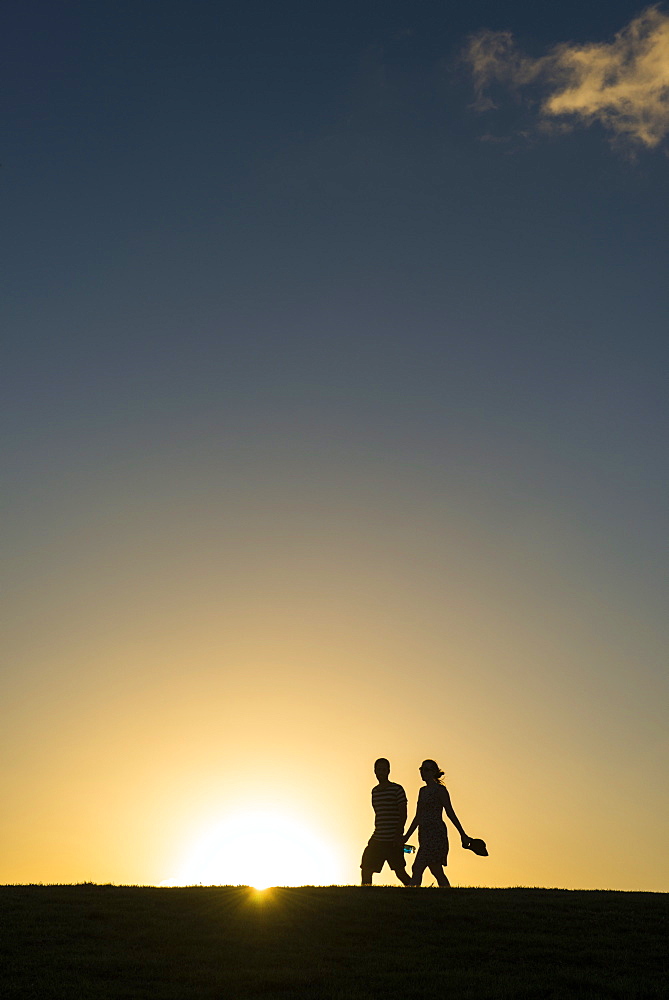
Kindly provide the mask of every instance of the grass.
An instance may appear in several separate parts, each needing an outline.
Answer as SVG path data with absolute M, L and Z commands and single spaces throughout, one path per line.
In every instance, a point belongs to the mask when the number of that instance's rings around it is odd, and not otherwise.
M 73 886 L 0 886 L 0 911 L 4 925 L 0 934 L 0 996 L 5 1000 L 125 1000 L 265 1000 L 295 998 L 350 1000 L 521 998 L 529 1000 L 548 998 L 666 998 L 669 994 L 667 960 L 669 894 L 521 889 L 422 889 L 337 887 L 272 889 L 262 893 L 243 887 L 148 888 L 87 885 Z

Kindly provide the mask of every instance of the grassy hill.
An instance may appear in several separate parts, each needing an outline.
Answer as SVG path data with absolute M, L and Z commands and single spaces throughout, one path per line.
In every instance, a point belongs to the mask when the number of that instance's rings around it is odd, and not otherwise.
M 450 997 L 465 1000 L 476 998 L 667 998 L 668 992 L 669 894 L 519 889 L 285 888 L 258 893 L 245 887 L 162 888 L 85 885 L 75 886 L 1 886 L 0 995 L 5 1000 L 107 1000 L 126 997 L 153 1000 L 270 1000 L 274 998 L 377 1000 Z

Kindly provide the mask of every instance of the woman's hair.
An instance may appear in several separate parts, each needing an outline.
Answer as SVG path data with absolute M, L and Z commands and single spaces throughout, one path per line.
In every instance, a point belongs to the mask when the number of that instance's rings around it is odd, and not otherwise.
M 444 773 L 440 768 L 436 761 L 431 759 L 427 759 L 422 762 L 421 768 L 426 768 L 435 772 L 435 776 L 437 781 L 441 784 Z

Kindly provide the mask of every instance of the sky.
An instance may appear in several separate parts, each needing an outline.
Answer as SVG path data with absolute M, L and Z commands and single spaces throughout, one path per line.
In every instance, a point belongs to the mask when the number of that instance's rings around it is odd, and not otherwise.
M 2 215 L 3 710 L 0 839 L 0 882 L 358 882 L 361 852 L 372 829 L 373 761 L 387 756 L 414 809 L 422 759 L 437 759 L 464 829 L 488 842 L 488 859 L 462 852 L 455 835 L 448 869 L 452 884 L 669 891 L 667 852 L 667 318 L 669 303 L 669 9 L 622 2 L 546 4 L 390 0 L 88 3 L 28 1 L 5 9 L 0 44 L 5 125 L 0 146 Z

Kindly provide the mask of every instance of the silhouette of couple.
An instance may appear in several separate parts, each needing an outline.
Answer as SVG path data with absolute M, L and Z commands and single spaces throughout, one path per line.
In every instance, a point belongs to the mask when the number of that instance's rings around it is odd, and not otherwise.
M 378 783 L 372 790 L 372 804 L 375 814 L 375 829 L 363 853 L 361 863 L 361 885 L 371 885 L 373 873 L 380 872 L 386 862 L 405 886 L 420 886 L 425 869 L 429 869 L 440 887 L 449 887 L 450 883 L 444 871 L 449 848 L 447 827 L 443 819 L 443 811 L 459 832 L 463 847 L 482 853 L 478 847 L 483 841 L 475 841 L 466 834 L 453 808 L 449 794 L 441 780 L 444 773 L 434 760 L 424 760 L 419 769 L 424 785 L 419 792 L 415 817 L 405 833 L 407 814 L 407 798 L 403 787 L 389 780 L 390 764 L 386 758 L 378 758 L 373 766 Z M 406 870 L 404 845 L 417 828 L 419 845 L 410 877 Z

